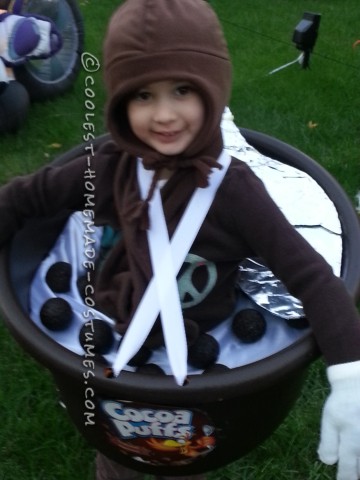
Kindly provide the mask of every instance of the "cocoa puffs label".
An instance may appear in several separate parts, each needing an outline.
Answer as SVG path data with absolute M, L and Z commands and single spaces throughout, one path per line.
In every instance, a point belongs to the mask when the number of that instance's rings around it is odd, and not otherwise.
M 201 411 L 182 408 L 140 404 L 141 403 L 113 400 L 101 400 L 101 407 L 107 420 L 108 441 L 123 453 L 130 456 L 139 461 L 157 465 L 176 464 L 181 465 L 192 463 L 197 457 L 206 455 L 214 449 L 216 442 L 214 425 L 205 413 Z

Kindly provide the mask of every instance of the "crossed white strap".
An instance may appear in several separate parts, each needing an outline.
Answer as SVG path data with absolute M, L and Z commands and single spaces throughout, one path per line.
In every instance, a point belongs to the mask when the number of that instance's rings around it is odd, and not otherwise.
M 113 364 L 113 372 L 116 377 L 138 351 L 148 336 L 159 314 L 161 319 L 166 348 L 171 369 L 177 383 L 183 386 L 187 373 L 187 345 L 184 325 L 176 277 L 195 239 L 231 161 L 229 154 L 223 151 L 218 160 L 223 169 L 212 170 L 209 180 L 209 186 L 205 188 L 197 188 L 193 194 L 170 242 L 161 200 L 160 187 L 157 185 L 149 205 L 150 228 L 147 232 L 153 275 L 124 336 Z M 144 169 L 141 159 L 138 159 L 138 178 L 142 199 L 146 197 L 154 172 Z

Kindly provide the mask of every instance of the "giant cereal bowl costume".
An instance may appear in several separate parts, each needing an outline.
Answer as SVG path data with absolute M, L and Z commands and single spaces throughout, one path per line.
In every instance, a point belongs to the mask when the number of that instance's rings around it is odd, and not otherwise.
M 151 374 L 130 368 L 117 378 L 111 378 L 105 361 L 91 352 L 91 337 L 83 350 L 77 340 L 81 324 L 86 323 L 87 305 L 83 304 L 72 327 L 60 333 L 62 345 L 56 332 L 48 331 L 30 316 L 32 301 L 29 297 L 35 277 L 42 278 L 53 260 L 54 249 L 68 220 L 66 216 L 50 220 L 30 222 L 15 238 L 11 245 L 1 253 L 1 305 L 9 329 L 21 346 L 51 372 L 72 420 L 81 433 L 91 444 L 111 458 L 129 467 L 152 474 L 183 475 L 203 472 L 217 468 L 244 455 L 264 441 L 284 419 L 298 397 L 309 365 L 319 354 L 310 329 L 294 330 L 287 325 L 287 320 L 265 311 L 269 333 L 260 341 L 260 350 L 272 344 L 279 334 L 285 346 L 276 351 L 265 351 L 254 362 L 245 359 L 256 345 L 242 345 L 240 350 L 242 365 L 232 368 L 220 368 L 210 371 L 189 373 L 187 386 L 179 387 L 171 376 L 156 372 Z M 360 239 L 360 228 L 351 204 L 339 186 L 318 164 L 302 153 L 279 141 L 256 132 L 244 130 L 243 135 L 252 143 L 239 145 L 237 153 L 242 157 L 245 151 L 259 156 L 259 165 L 264 163 L 263 154 L 278 158 L 303 172 L 309 172 L 330 198 L 340 219 L 342 228 L 340 252 L 330 252 L 336 259 L 340 258 L 340 273 L 353 298 L 358 298 L 360 279 L 357 250 Z M 58 159 L 57 164 L 67 163 L 84 149 L 81 145 Z M 250 299 L 239 296 L 238 310 L 250 307 L 264 311 Z M 68 247 L 61 240 L 55 251 L 65 253 Z M 234 141 L 230 139 L 230 148 L 235 149 Z M 263 153 L 257 154 L 253 147 Z M 77 272 L 72 281 L 76 283 Z

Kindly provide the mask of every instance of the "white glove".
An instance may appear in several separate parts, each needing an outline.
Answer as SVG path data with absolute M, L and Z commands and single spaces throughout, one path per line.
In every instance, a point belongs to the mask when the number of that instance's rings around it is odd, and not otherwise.
M 328 367 L 327 372 L 328 377 L 331 387 L 331 392 L 325 404 L 323 412 L 321 428 L 321 437 L 318 452 L 320 460 L 325 464 L 332 465 L 338 462 L 337 480 L 356 480 L 360 479 L 360 361 L 341 364 Z

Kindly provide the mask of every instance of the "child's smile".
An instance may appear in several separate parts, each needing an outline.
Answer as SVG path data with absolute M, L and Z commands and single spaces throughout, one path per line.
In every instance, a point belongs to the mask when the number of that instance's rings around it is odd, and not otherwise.
M 201 98 L 192 85 L 187 82 L 170 80 L 151 83 L 134 93 L 128 104 L 128 112 L 129 122 L 133 132 L 140 140 L 162 154 L 171 156 L 181 154 L 191 144 L 198 134 L 203 124 L 204 118 L 204 108 Z

